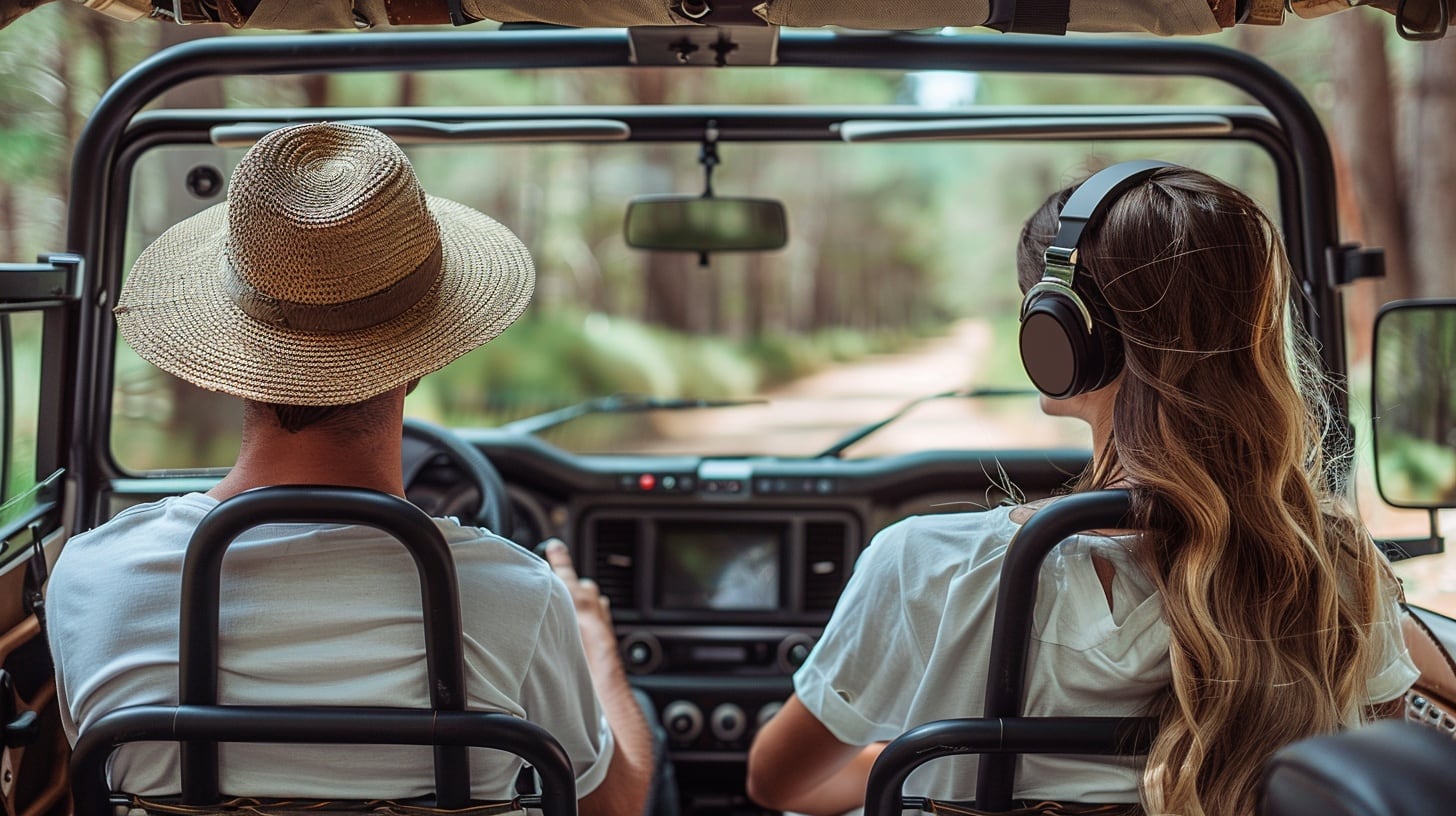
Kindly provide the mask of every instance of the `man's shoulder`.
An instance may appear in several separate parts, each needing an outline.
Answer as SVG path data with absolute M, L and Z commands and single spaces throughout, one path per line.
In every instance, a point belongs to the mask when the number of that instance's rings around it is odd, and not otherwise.
M 138 544 L 149 544 L 159 546 L 185 545 L 190 533 L 212 507 L 216 506 L 216 501 L 198 492 L 179 496 L 169 496 L 155 501 L 127 507 L 99 526 L 71 537 L 62 553 L 83 551 L 91 547 L 106 545 L 119 539 L 137 539 Z M 177 535 L 167 534 L 174 529 Z
M 513 576 L 516 580 L 532 584 L 554 578 L 549 566 L 540 556 L 511 540 L 482 528 L 464 525 L 453 519 L 435 519 L 449 545 L 462 579 L 468 572 L 486 570 L 498 580 L 506 580 Z

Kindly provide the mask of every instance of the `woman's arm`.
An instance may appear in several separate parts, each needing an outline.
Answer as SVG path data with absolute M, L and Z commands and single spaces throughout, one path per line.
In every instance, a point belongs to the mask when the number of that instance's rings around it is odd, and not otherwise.
M 863 806 L 868 773 L 883 746 L 881 742 L 861 747 L 842 743 L 805 708 L 796 695 L 791 695 L 783 707 L 755 737 L 749 754 L 747 788 L 750 798 L 766 808 L 810 814 L 814 816 L 832 816 Z

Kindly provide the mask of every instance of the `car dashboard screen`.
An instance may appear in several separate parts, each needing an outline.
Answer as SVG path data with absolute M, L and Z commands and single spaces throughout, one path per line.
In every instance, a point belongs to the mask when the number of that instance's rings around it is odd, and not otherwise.
M 705 525 L 664 525 L 659 529 L 656 607 L 666 610 L 773 611 L 780 606 L 780 570 L 784 528 L 773 525 Z

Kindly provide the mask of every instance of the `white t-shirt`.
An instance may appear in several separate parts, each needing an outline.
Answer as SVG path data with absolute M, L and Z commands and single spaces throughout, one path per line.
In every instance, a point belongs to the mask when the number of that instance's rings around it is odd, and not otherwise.
M 419 582 L 413 560 L 399 542 L 368 527 L 290 524 L 259 527 L 242 535 L 225 556 L 222 573 L 219 700 L 230 704 L 429 706 Z M 56 565 L 47 591 L 48 631 L 55 664 L 62 722 L 70 740 L 107 712 L 130 705 L 178 703 L 178 628 L 182 563 L 187 540 L 216 501 L 198 493 L 127 509 L 97 529 L 70 539 Z M 591 792 L 604 777 L 613 748 L 612 734 L 593 690 L 569 592 L 542 560 L 502 538 L 446 520 L 435 520 L 452 550 L 461 593 L 468 709 L 507 712 L 543 726 L 560 741 L 575 766 L 579 797 Z M 325 798 L 404 798 L 434 791 L 432 750 L 428 747 L 223 745 L 219 747 L 222 764 L 221 789 L 225 794 Z M 112 788 L 143 796 L 179 793 L 179 762 L 176 744 L 140 743 L 120 747 L 111 766 Z M 520 763 L 512 754 L 471 750 L 472 790 L 477 799 L 509 800 Z
M 852 746 L 892 739 L 914 726 L 941 719 L 979 716 L 983 706 L 995 601 L 1004 554 L 1019 525 L 1010 518 L 1011 507 L 983 512 L 912 517 L 882 530 L 861 557 L 823 637 L 793 679 L 797 696 L 837 739 Z M 1168 627 L 1163 619 L 1161 598 L 1135 564 L 1124 539 L 1082 535 L 1061 543 L 1044 562 L 1034 609 L 1024 710 L 1027 716 L 1139 716 L 1170 680 Z M 1097 803 L 1137 801 L 1141 758 L 1024 755 L 1019 761 L 1015 796 L 1025 799 Z M 933 760 L 915 771 L 905 785 L 906 793 L 960 801 L 975 799 L 977 756 Z M 1381 670 L 1369 683 L 1371 702 L 1384 702 L 1405 693 L 1418 674 L 1405 649 L 1393 600 L 1389 618 L 1376 625 L 1385 645 Z M 1091 558 L 1094 552 L 1115 565 L 1111 610 Z

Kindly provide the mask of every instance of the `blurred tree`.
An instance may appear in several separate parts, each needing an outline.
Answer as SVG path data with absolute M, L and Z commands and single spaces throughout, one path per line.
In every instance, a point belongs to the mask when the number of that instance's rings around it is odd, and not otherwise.
M 190 461 L 204 462 L 230 459 L 233 452 L 220 453 L 213 449 L 220 440 L 234 440 L 241 421 L 241 406 L 238 400 L 229 396 L 201 389 L 174 377 L 164 376 L 170 396 L 171 411 L 167 425 L 167 436 L 188 449 Z M 196 211 L 199 203 L 187 190 L 182 181 L 199 159 L 195 152 L 168 152 L 164 157 L 166 223 L 172 223 Z M 164 94 L 160 103 L 163 107 L 186 108 L 216 108 L 225 106 L 223 82 L 216 77 L 192 81 Z M 157 50 L 202 38 L 221 35 L 224 31 L 214 26 L 156 25 Z M 219 149 L 216 165 L 224 166 Z
M 1333 38 L 1330 65 L 1338 101 L 1333 107 L 1333 136 L 1345 182 L 1353 191 L 1354 208 L 1341 213 L 1349 233 L 1361 242 L 1386 249 L 1386 278 L 1374 287 L 1378 301 L 1456 294 L 1456 230 L 1451 229 L 1452 212 L 1456 212 L 1456 151 L 1450 148 L 1456 129 L 1456 39 L 1420 44 L 1408 74 L 1392 69 L 1386 50 L 1387 24 L 1372 15 L 1353 13 L 1338 15 L 1328 22 Z
M 645 296 L 643 319 L 650 323 L 681 331 L 691 331 L 697 328 L 692 300 L 695 294 L 690 286 L 682 256 L 676 253 L 649 252 L 643 255 Z M 628 82 L 631 105 L 662 105 L 668 102 L 669 86 L 666 68 L 648 68 L 632 72 Z M 670 180 L 678 175 L 673 171 L 672 152 L 666 145 L 648 145 L 645 149 L 645 166 L 667 170 Z
M 1343 56 L 1330 62 L 1338 104 L 1333 106 L 1333 131 L 1341 161 L 1340 166 L 1354 195 L 1355 209 L 1346 208 L 1347 230 L 1360 241 L 1386 249 L 1386 278 L 1378 283 L 1379 298 L 1386 301 L 1409 296 L 1412 290 L 1407 245 L 1406 211 L 1397 156 L 1396 95 L 1391 93 L 1391 73 L 1385 50 L 1385 27 L 1380 20 L 1361 14 L 1342 14 L 1329 21 L 1334 45 L 1333 51 Z
M 1410 87 L 1408 108 L 1410 139 L 1405 165 L 1411 183 L 1407 209 L 1410 221 L 1407 234 L 1416 238 L 1410 250 L 1413 261 L 1413 294 L 1419 297 L 1449 296 L 1456 293 L 1456 231 L 1452 228 L 1456 205 L 1456 124 L 1456 39 L 1447 39 L 1422 45 Z

